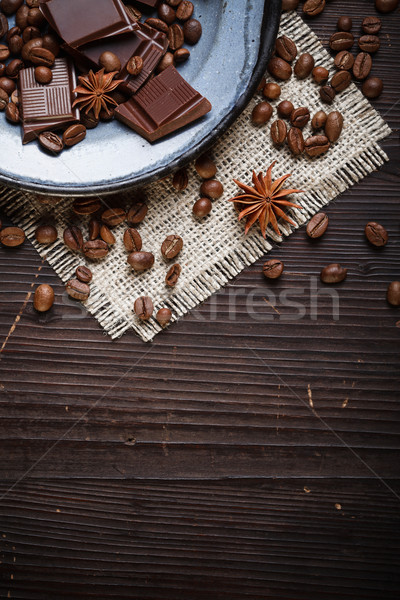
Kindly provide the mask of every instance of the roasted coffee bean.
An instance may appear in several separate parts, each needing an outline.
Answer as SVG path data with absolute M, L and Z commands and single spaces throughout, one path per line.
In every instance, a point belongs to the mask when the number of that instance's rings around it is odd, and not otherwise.
M 364 35 L 359 38 L 358 43 L 360 50 L 364 52 L 375 53 L 380 47 L 380 40 L 378 36 L 372 35 Z
M 11 78 L 15 78 L 19 75 L 20 70 L 24 68 L 24 64 L 22 60 L 18 59 L 13 59 L 7 66 L 6 71 L 6 75 Z
M 284 81 L 289 79 L 292 74 L 292 68 L 290 64 L 286 61 L 279 57 L 274 56 L 268 63 L 267 68 L 269 73 L 276 79 Z
M 15 26 L 9 29 L 6 36 L 6 42 L 9 43 L 10 39 L 15 35 L 19 36 L 21 33 L 21 31 L 19 27 Z
M 265 85 L 263 89 L 263 96 L 268 99 L 271 100 L 275 100 L 279 98 L 281 94 L 281 88 L 278 84 L 269 82 Z
M 6 91 L 4 91 L 1 87 L 0 90 L 0 110 L 4 110 L 7 106 L 9 102 L 9 97 Z
M 328 226 L 329 220 L 328 216 L 325 213 L 321 212 L 314 215 L 307 225 L 306 232 L 309 237 L 315 239 L 320 238 L 326 231 Z
M 349 52 L 345 50 L 340 52 L 336 55 L 336 56 L 334 60 L 335 67 L 340 70 L 344 70 L 348 71 L 352 69 L 353 66 L 355 61 L 353 55 Z
M 52 81 L 53 75 L 51 69 L 47 67 L 41 66 L 39 66 L 35 68 L 34 73 L 35 78 L 37 82 L 44 85 L 44 84 L 48 84 Z
M 310 75 L 315 65 L 315 61 L 311 54 L 307 53 L 303 53 L 298 59 L 295 64 L 294 68 L 294 72 L 296 76 L 300 79 L 304 79 Z
M 279 119 L 272 123 L 270 132 L 272 141 L 278 146 L 283 145 L 286 139 L 287 133 L 287 128 L 286 124 L 283 120 Z
M 95 117 L 95 116 L 92 110 L 87 113 L 83 110 L 80 115 L 80 119 L 82 124 L 87 128 L 85 129 L 93 129 L 97 127 L 99 123 L 99 119 Z
M 283 11 L 287 11 L 296 10 L 299 4 L 299 0 L 282 0 L 282 9 Z
M 0 8 L 4 13 L 5 15 L 9 16 L 15 13 L 20 7 L 23 3 L 23 0 L 1 0 L 0 7 Z
M 374 16 L 369 16 L 371 17 L 365 17 L 362 23 L 362 28 L 365 34 L 370 35 L 375 35 L 380 31 L 381 27 L 382 24 L 380 19 L 379 18 Z
M 303 135 L 301 129 L 293 127 L 288 130 L 287 139 L 288 145 L 293 155 L 297 156 L 303 153 L 304 149 L 304 140 Z
M 64 144 L 62 140 L 58 135 L 53 132 L 47 131 L 49 132 L 44 132 L 39 135 L 39 142 L 42 148 L 53 154 L 57 154 L 61 152 L 64 148 Z
M 369 242 L 376 247 L 381 247 L 385 246 L 388 240 L 388 234 L 386 230 L 383 226 L 378 223 L 374 222 L 369 222 L 365 227 L 365 234 Z
M 6 66 L 5 64 L 0 62 L 0 77 L 1 77 L 5 76 L 6 72 Z
M 123 240 L 125 248 L 129 253 L 135 252 L 139 252 L 142 247 L 142 241 L 141 237 L 139 233 L 136 229 L 132 228 L 127 228 L 124 233 Z
M 357 55 L 353 67 L 353 74 L 356 79 L 361 80 L 366 79 L 371 71 L 372 65 L 372 60 L 371 55 L 365 52 L 362 52 Z
M 55 297 L 54 290 L 50 285 L 46 284 L 40 284 L 36 289 L 34 295 L 33 304 L 36 311 L 41 312 L 46 312 L 53 306 Z
M 36 37 L 38 38 L 31 39 L 24 44 L 21 50 L 21 58 L 26 62 L 30 61 L 30 54 L 33 49 L 34 48 L 43 47 L 43 42 L 42 38 Z
M 339 71 L 334 74 L 330 82 L 332 87 L 336 93 L 343 91 L 350 85 L 351 81 L 351 74 L 347 71 Z
M 126 12 L 133 23 L 134 22 L 139 22 L 142 17 L 142 14 L 137 8 L 130 5 L 125 5 L 124 7 Z
M 178 6 L 178 7 L 176 11 L 176 16 L 179 20 L 184 21 L 185 21 L 192 17 L 192 16 L 194 9 L 193 3 L 188 0 L 182 0 Z
M 221 182 L 215 179 L 208 179 L 201 184 L 200 190 L 200 194 L 207 197 L 211 199 L 217 199 L 221 197 L 224 191 L 223 184 L 222 186 Z
M 268 122 L 272 116 L 273 110 L 271 105 L 267 101 L 262 101 L 256 105 L 253 109 L 251 117 L 252 123 L 256 125 L 262 125 Z
M 190 56 L 190 51 L 186 48 L 180 48 L 174 52 L 173 56 L 176 63 L 180 64 L 186 61 Z
M 103 240 L 98 239 L 94 240 L 89 240 L 83 244 L 83 251 L 86 257 L 90 259 L 99 259 L 103 258 L 107 255 L 109 250 L 107 243 Z
M 180 168 L 174 175 L 172 181 L 172 185 L 177 192 L 183 191 L 187 188 L 188 184 L 188 176 L 186 168 Z
M 100 226 L 101 226 L 100 222 L 96 219 L 92 218 L 89 222 L 88 230 L 89 236 L 89 240 L 92 241 L 98 238 L 100 234 Z
M 11 102 L 12 102 L 18 106 L 19 106 L 20 103 L 19 98 L 19 93 L 17 89 L 12 93 L 11 98 Z
M 310 157 L 315 157 L 320 155 L 326 152 L 330 147 L 330 143 L 328 139 L 325 135 L 317 135 L 309 137 L 305 141 L 305 150 L 306 154 Z
M 206 216 L 211 212 L 212 208 L 212 204 L 209 198 L 199 198 L 201 199 L 197 200 L 193 206 L 193 214 L 198 218 L 202 218 Z
M 168 236 L 163 242 L 161 246 L 161 253 L 165 259 L 171 259 L 176 257 L 181 251 L 183 247 L 183 239 L 178 235 L 173 234 Z
M 327 81 L 329 77 L 329 71 L 325 68 L 321 66 L 316 66 L 312 71 L 312 76 L 315 82 L 319 84 L 323 83 Z
M 194 19 L 188 19 L 184 24 L 183 28 L 184 38 L 187 43 L 191 45 L 195 45 L 199 40 L 202 34 L 202 28 L 201 24 L 198 20 Z
M 170 321 L 172 317 L 172 313 L 170 309 L 166 308 L 163 308 L 158 311 L 156 315 L 156 319 L 162 328 L 169 324 Z
M 377 77 L 371 77 L 365 80 L 362 87 L 362 91 L 365 96 L 370 99 L 376 98 L 382 93 L 383 89 L 383 83 L 381 79 Z
M 139 75 L 142 71 L 143 67 L 143 61 L 142 57 L 138 56 L 132 56 L 129 60 L 126 66 L 126 70 L 130 75 L 135 76 Z
M 57 229 L 52 225 L 47 224 L 43 224 L 38 227 L 35 231 L 35 237 L 38 243 L 43 244 L 52 244 L 57 240 L 58 236 Z
M 258 93 L 259 92 L 262 92 L 267 83 L 266 81 L 266 77 L 264 75 L 261 80 L 257 88 Z
M 217 168 L 214 161 L 206 153 L 196 159 L 195 164 L 195 168 L 199 176 L 205 179 L 210 179 L 214 177 L 217 171 Z
M 101 67 L 103 67 L 106 73 L 109 73 L 115 71 L 119 72 L 121 69 L 121 64 L 120 60 L 117 55 L 110 51 L 105 51 L 101 53 L 101 54 L 98 60 Z
M 289 118 L 292 113 L 294 109 L 294 108 L 293 104 L 289 101 L 285 100 L 286 101 L 282 101 L 277 107 L 277 110 L 279 117 L 284 118 Z
M 7 60 L 10 56 L 10 52 L 9 47 L 3 44 L 0 44 L 0 61 L 3 62 Z
M 154 310 L 154 306 L 152 301 L 150 297 L 146 296 L 141 296 L 135 300 L 134 307 L 134 311 L 137 316 L 140 320 L 148 320 L 152 315 Z
M 102 213 L 101 218 L 104 223 L 110 227 L 114 227 L 119 225 L 124 222 L 126 218 L 126 214 L 124 209 L 119 207 L 111 208 L 106 210 Z
M 15 247 L 20 246 L 24 242 L 25 238 L 25 233 L 21 228 L 17 227 L 6 227 L 0 231 L 0 241 L 4 246 L 9 247 Z
M 145 21 L 146 24 L 155 29 L 163 33 L 167 34 L 168 30 L 168 26 L 163 20 L 156 18 L 147 18 Z
M 399 0 L 375 0 L 375 4 L 376 8 L 379 12 L 386 13 L 390 12 L 394 10 L 398 7 L 399 3 Z
M 354 36 L 349 32 L 344 31 L 340 31 L 331 35 L 329 42 L 330 48 L 335 51 L 349 50 L 353 46 L 354 42 Z
M 28 18 L 28 25 L 39 27 L 45 22 L 45 20 L 44 16 L 38 7 L 34 7 L 29 9 Z
M 308 122 L 310 118 L 310 113 L 307 107 L 299 107 L 292 112 L 290 117 L 290 121 L 293 126 L 301 129 L 305 127 Z
M 102 240 L 106 242 L 109 246 L 115 244 L 116 240 L 116 238 L 107 225 L 102 224 L 100 228 L 100 236 Z
M 30 8 L 39 7 L 39 4 L 43 1 L 41 0 L 26 0 L 26 3 Z
M 129 226 L 138 224 L 142 222 L 146 216 L 148 211 L 148 205 L 143 201 L 139 201 L 132 205 L 127 214 L 127 222 Z
M 4 37 L 7 33 L 9 29 L 9 26 L 8 21 L 5 15 L 1 13 L 0 14 L 0 39 Z
M 182 0 L 166 0 L 166 3 L 175 8 L 179 5 Z
M 335 91 L 331 85 L 325 85 L 321 87 L 320 92 L 320 97 L 323 102 L 327 104 L 332 104 L 333 101 L 336 95 Z
M 14 81 L 8 77 L 1 77 L 0 80 L 0 88 L 7 92 L 8 96 L 9 94 L 9 97 L 16 88 L 16 85 Z
M 79 198 L 75 199 L 73 203 L 72 208 L 75 213 L 79 215 L 91 215 L 98 211 L 102 206 L 100 199 L 96 197 L 91 197 L 87 198 Z
M 55 58 L 54 54 L 49 50 L 45 48 L 41 47 L 37 47 L 32 49 L 30 53 L 30 61 L 34 64 L 40 66 L 45 66 L 50 67 L 54 64 Z
M 170 267 L 165 278 L 165 282 L 167 286 L 171 287 L 175 287 L 177 283 L 181 273 L 181 268 L 180 264 L 176 263 Z
M 13 103 L 11 102 L 6 106 L 5 113 L 6 119 L 10 122 L 14 124 L 18 124 L 20 120 L 20 116 L 18 107 Z
M 28 26 L 23 30 L 22 35 L 22 39 L 24 44 L 34 39 L 39 38 L 41 37 L 41 33 L 39 29 L 37 27 L 33 26 Z
M 93 276 L 91 271 L 87 266 L 83 265 L 77 267 L 75 273 L 78 280 L 82 282 L 87 284 L 91 282 Z
M 175 23 L 168 28 L 168 32 L 167 36 L 169 43 L 169 47 L 172 52 L 182 47 L 184 42 L 184 36 L 183 31 L 180 25 Z
M 349 32 L 352 28 L 352 19 L 348 16 L 340 16 L 337 22 L 337 27 L 339 31 Z
M 60 51 L 60 45 L 57 38 L 54 34 L 50 33 L 47 33 L 42 37 L 43 47 L 44 48 L 48 50 L 56 57 L 57 57 Z
M 325 0 L 306 0 L 306 1 L 303 7 L 303 11 L 306 15 L 311 17 L 315 16 L 319 14 L 324 10 L 325 6 Z
M 284 269 L 284 263 L 277 259 L 271 259 L 264 263 L 263 268 L 263 272 L 264 276 L 268 279 L 275 279 L 279 278 L 282 274 Z
M 346 279 L 347 275 L 348 269 L 344 268 L 339 264 L 335 263 L 336 264 L 331 264 L 323 268 L 320 275 L 321 281 L 328 284 L 333 283 L 338 283 Z
M 297 48 L 295 42 L 290 38 L 284 35 L 276 39 L 275 47 L 276 53 L 280 58 L 290 63 L 296 58 L 297 54 Z
M 161 3 L 158 8 L 158 17 L 162 20 L 169 25 L 171 25 L 174 21 L 176 17 L 176 15 L 175 11 L 172 7 L 165 3 Z
M 128 255 L 127 260 L 131 267 L 136 271 L 141 271 L 146 270 L 152 267 L 154 263 L 154 255 L 150 252 L 139 251 L 135 251 Z
M 15 20 L 16 26 L 20 28 L 21 32 L 22 31 L 29 25 L 33 25 L 28 22 L 28 18 L 30 9 L 27 5 L 23 4 L 17 11 L 15 16 Z
M 78 227 L 74 226 L 70 226 L 64 230 L 63 237 L 64 242 L 66 246 L 70 248 L 71 250 L 78 251 L 82 250 L 83 244 L 83 236 L 81 231 Z
M 158 64 L 156 70 L 158 74 L 167 68 L 172 65 L 174 65 L 174 56 L 175 55 L 170 52 L 166 52 L 161 60 Z
M 82 123 L 78 123 L 71 126 L 64 132 L 63 137 L 63 141 L 66 146 L 70 147 L 75 145 L 79 143 L 85 139 L 86 135 L 86 127 Z
M 341 134 L 343 128 L 343 124 L 344 120 L 342 114 L 338 111 L 332 111 L 327 117 L 325 128 L 325 133 L 330 142 L 332 143 L 336 142 L 339 138 Z
M 77 279 L 72 279 L 66 283 L 66 291 L 68 295 L 72 298 L 76 300 L 82 301 L 86 301 L 90 294 L 90 289 L 89 285 Z
M 394 281 L 389 284 L 389 285 L 387 289 L 387 301 L 393 306 L 400 306 L 400 281 Z

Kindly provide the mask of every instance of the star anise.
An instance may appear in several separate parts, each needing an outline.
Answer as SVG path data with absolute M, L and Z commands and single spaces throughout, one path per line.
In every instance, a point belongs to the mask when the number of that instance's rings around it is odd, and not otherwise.
M 124 80 L 113 80 L 118 71 L 116 71 L 105 74 L 104 68 L 102 69 L 95 74 L 92 70 L 86 75 L 78 77 L 80 85 L 73 90 L 78 96 L 73 103 L 73 107 L 79 104 L 79 109 L 84 109 L 87 114 L 92 108 L 96 119 L 98 119 L 101 109 L 108 110 L 109 106 L 117 106 L 117 102 L 108 94 L 115 90 Z
M 303 207 L 283 199 L 289 194 L 302 192 L 304 190 L 292 189 L 282 189 L 283 184 L 292 174 L 287 174 L 272 182 L 272 170 L 275 164 L 275 161 L 268 169 L 265 177 L 262 173 L 257 174 L 253 171 L 253 188 L 234 179 L 235 183 L 246 193 L 228 200 L 238 204 L 241 209 L 239 216 L 239 220 L 247 216 L 245 231 L 246 235 L 250 228 L 258 219 L 263 237 L 266 238 L 266 229 L 269 223 L 270 223 L 277 234 L 281 235 L 277 220 L 280 217 L 291 224 L 295 225 L 294 221 L 288 217 L 281 207 L 286 206 L 301 209 Z

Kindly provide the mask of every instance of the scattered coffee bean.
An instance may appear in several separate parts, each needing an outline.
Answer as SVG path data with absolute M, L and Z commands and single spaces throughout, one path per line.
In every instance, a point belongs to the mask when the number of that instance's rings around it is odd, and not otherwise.
M 132 228 L 128 228 L 124 233 L 123 240 L 125 248 L 129 253 L 135 252 L 139 252 L 142 247 L 142 241 L 141 237 L 139 233 L 136 229 Z
M 127 260 L 131 267 L 136 271 L 143 271 L 149 269 L 153 266 L 154 262 L 154 255 L 150 252 L 139 251 L 135 251 L 128 255 Z
M 146 216 L 148 211 L 148 207 L 145 201 L 137 201 L 129 210 L 127 214 L 127 222 L 129 226 L 138 224 L 142 222 Z
M 143 61 L 142 57 L 138 56 L 132 56 L 129 60 L 126 66 L 126 70 L 130 75 L 135 76 L 139 75 L 142 71 L 143 67 Z
M 278 99 L 281 94 L 281 88 L 278 84 L 269 82 L 271 83 L 267 83 L 263 89 L 263 96 L 268 99 L 270 100 L 274 100 Z
M 13 103 L 11 102 L 6 106 L 5 113 L 6 119 L 10 122 L 14 124 L 18 124 L 20 120 L 20 115 L 18 107 Z
M 273 110 L 271 105 L 267 101 L 262 101 L 256 105 L 253 109 L 251 117 L 252 123 L 256 125 L 262 125 L 268 122 L 272 116 Z
M 2 11 L 3 11 L 5 15 L 9 16 L 17 12 L 17 11 L 23 3 L 23 0 L 2 0 L 1 3 L 0 7 Z
M 325 85 L 320 88 L 320 97 L 323 102 L 327 104 L 332 104 L 333 101 L 336 95 L 335 91 L 331 85 Z
M 288 130 L 287 139 L 288 145 L 293 155 L 297 156 L 303 153 L 304 149 L 304 138 L 301 129 L 293 127 Z
M 344 120 L 342 114 L 338 111 L 332 111 L 327 117 L 325 128 L 325 133 L 330 142 L 332 143 L 336 142 L 339 138 L 341 134 L 343 127 Z
M 6 75 L 11 78 L 17 78 L 20 71 L 25 66 L 22 60 L 18 59 L 14 59 L 7 65 L 6 70 Z M 15 93 L 16 90 L 15 89 L 13 93 Z
M 188 19 L 184 24 L 183 28 L 184 38 L 186 42 L 190 45 L 195 45 L 199 40 L 202 34 L 202 28 L 201 24 L 198 20 L 194 19 Z
M 328 226 L 329 220 L 328 216 L 325 213 L 321 212 L 316 214 L 315 214 L 309 222 L 306 229 L 307 234 L 310 238 L 315 239 L 320 238 L 326 231 Z
M 27 28 L 29 24 L 28 22 L 29 8 L 27 5 L 23 4 L 18 10 L 15 16 L 15 22 L 17 27 L 22 31 Z
M 372 60 L 371 55 L 365 52 L 362 52 L 357 55 L 353 67 L 353 74 L 355 78 L 359 80 L 363 80 L 367 78 L 371 70 L 372 66 Z
M 375 4 L 376 8 L 379 12 L 386 13 L 390 12 L 394 10 L 398 7 L 399 3 L 399 0 L 375 0 Z
M 176 16 L 179 20 L 184 21 L 185 21 L 192 17 L 193 11 L 194 11 L 194 7 L 192 2 L 188 0 L 182 0 L 179 4 L 176 11 Z
M 97 127 L 99 123 L 99 118 L 96 118 L 93 112 L 94 111 L 89 111 L 89 113 L 82 111 L 80 115 L 80 119 L 82 124 L 87 128 L 85 129 L 93 129 Z
M 308 122 L 310 118 L 310 113 L 307 107 L 299 107 L 292 112 L 290 117 L 290 121 L 293 126 L 301 129 L 305 127 Z
M 346 279 L 347 275 L 348 269 L 344 268 L 339 264 L 330 264 L 322 269 L 320 276 L 322 282 L 328 284 L 334 283 L 338 283 Z
M 199 176 L 205 179 L 210 179 L 214 177 L 217 171 L 217 168 L 214 161 L 206 154 L 202 154 L 195 162 L 195 168 Z
M 365 228 L 365 234 L 369 242 L 376 247 L 381 247 L 385 246 L 388 240 L 388 234 L 386 230 L 383 226 L 378 223 L 374 222 L 368 222 Z
M 101 218 L 104 223 L 110 227 L 114 227 L 119 225 L 124 222 L 126 218 L 126 214 L 124 209 L 119 207 L 114 208 L 110 208 L 102 213 Z
M 352 69 L 353 66 L 355 61 L 353 55 L 348 51 L 344 50 L 344 51 L 339 52 L 336 56 L 334 60 L 335 67 L 340 70 L 344 70 L 348 71 Z
M 267 82 L 266 83 L 266 78 L 264 75 L 261 80 L 257 88 L 258 93 L 259 92 L 262 92 Z
M 165 22 L 160 19 L 156 18 L 147 18 L 145 21 L 146 24 L 163 33 L 167 34 L 168 30 L 168 26 Z
M 184 63 L 190 56 L 190 51 L 186 48 L 179 48 L 179 49 L 175 51 L 173 55 L 174 61 L 178 64 Z
M 296 45 L 293 40 L 285 35 L 284 35 L 277 38 L 275 45 L 276 54 L 281 58 L 286 61 L 290 63 L 294 60 L 297 54 L 297 49 Z
M 158 17 L 163 21 L 169 25 L 171 25 L 174 21 L 176 17 L 176 15 L 175 11 L 172 7 L 165 3 L 161 3 L 158 8 Z
M 287 134 L 287 128 L 286 124 L 283 120 L 279 119 L 272 123 L 270 132 L 272 141 L 279 146 L 285 142 Z
M 30 52 L 31 52 L 33 48 L 39 47 L 43 47 L 43 39 L 39 37 L 31 39 L 30 40 L 25 42 L 21 50 L 21 56 L 22 60 L 26 61 L 26 62 L 30 60 Z
M 282 9 L 283 11 L 287 11 L 296 10 L 299 4 L 299 0 L 282 0 Z
M 100 235 L 101 239 L 109 245 L 114 245 L 116 241 L 116 238 L 107 225 L 102 224 L 100 228 Z
M 319 14 L 324 10 L 325 6 L 325 0 L 306 0 L 306 1 L 303 7 L 303 11 L 306 15 L 311 17 L 315 16 Z
M 57 240 L 58 236 L 57 229 L 53 225 L 43 224 L 38 227 L 35 231 L 35 237 L 38 243 L 43 244 L 52 244 Z
M 274 56 L 268 63 L 267 68 L 269 73 L 276 79 L 284 81 L 288 80 L 292 74 L 292 68 L 290 64 L 286 61 L 279 57 Z
M 89 285 L 77 279 L 72 279 L 66 283 L 66 291 L 69 296 L 74 299 L 80 301 L 86 301 L 90 294 L 90 289 Z
M 107 243 L 99 239 L 94 240 L 89 240 L 83 244 L 83 251 L 86 257 L 94 260 L 103 258 L 107 255 L 109 250 Z
M 134 307 L 134 311 L 137 316 L 140 320 L 149 320 L 152 315 L 154 310 L 154 306 L 152 301 L 150 297 L 146 296 L 141 296 L 135 300 Z
M 45 150 L 52 154 L 59 154 L 63 150 L 64 146 L 63 140 L 59 136 L 53 132 L 48 131 L 40 134 L 39 139 L 40 146 Z
M 83 246 L 83 236 L 81 231 L 78 227 L 74 226 L 70 226 L 64 230 L 63 237 L 64 242 L 67 247 L 74 251 L 81 251 Z
M 358 43 L 359 47 L 361 51 L 371 53 L 375 53 L 380 47 L 380 40 L 378 36 L 372 35 L 364 35 L 359 38 Z
M 36 311 L 41 312 L 47 312 L 51 308 L 54 303 L 55 296 L 53 288 L 47 284 L 40 284 L 36 289 L 34 295 L 33 304 Z
M 9 101 L 9 97 L 7 93 L 2 89 L 0 87 L 0 110 L 4 110 L 7 106 Z
M 169 46 L 170 50 L 174 52 L 183 46 L 184 40 L 184 36 L 183 31 L 180 25 L 175 23 L 168 28 L 168 32 L 167 37 L 169 42 Z
M 305 141 L 305 150 L 306 154 L 310 157 L 315 157 L 320 155 L 326 152 L 330 147 L 330 143 L 328 139 L 325 135 L 317 135 L 309 137 Z
M 86 135 L 86 128 L 82 123 L 78 123 L 71 126 L 64 132 L 63 137 L 63 141 L 66 146 L 71 147 L 79 143 L 85 139 Z
M 174 56 L 175 55 L 170 52 L 166 52 L 161 60 L 158 64 L 156 70 L 157 74 L 161 72 L 167 68 L 172 65 L 174 65 Z
M 337 27 L 339 31 L 349 32 L 352 28 L 352 19 L 348 16 L 340 16 L 337 22 Z
M 200 194 L 207 197 L 211 199 L 217 199 L 221 197 L 224 191 L 223 184 L 222 186 L 221 182 L 215 179 L 209 179 L 202 182 L 200 189 Z
M 100 222 L 96 219 L 92 218 L 89 222 L 88 231 L 89 229 L 89 241 L 92 241 L 98 238 L 100 234 L 100 226 L 101 226 Z
M 344 31 L 340 31 L 331 35 L 329 42 L 330 48 L 335 51 L 349 50 L 353 46 L 354 42 L 354 36 L 349 32 Z
M 336 93 L 343 91 L 350 85 L 351 81 L 351 74 L 347 71 L 342 70 L 334 74 L 331 80 L 331 85 L 333 89 L 334 89 Z
M 28 26 L 23 30 L 22 34 L 22 38 L 23 44 L 24 44 L 32 40 L 37 38 L 38 40 L 41 36 L 41 34 L 40 30 L 36 27 L 32 26 Z M 13 36 L 13 41 L 14 39 L 17 36 Z M 43 42 L 42 40 L 42 44 L 43 46 Z M 21 47 L 20 44 L 19 47 Z
M 389 284 L 389 285 L 387 289 L 387 301 L 393 306 L 400 306 L 400 281 L 394 281 Z
M 321 66 L 318 66 L 313 68 L 312 72 L 312 76 L 315 82 L 319 84 L 323 83 L 327 81 L 329 77 L 329 71 L 325 68 Z
M 170 287 L 174 287 L 177 283 L 181 273 L 181 268 L 180 264 L 176 263 L 176 264 L 172 265 L 168 271 L 165 280 L 166 285 Z
M 104 68 L 105 72 L 107 73 L 115 71 L 119 72 L 121 69 L 121 64 L 120 60 L 117 55 L 110 51 L 104 51 L 100 56 L 98 60 L 100 66 Z
M 47 67 L 41 66 L 39 66 L 34 69 L 34 75 L 37 82 L 41 84 L 48 84 L 52 81 L 53 77 L 52 70 Z
M 25 233 L 21 228 L 17 227 L 6 227 L 0 231 L 0 243 L 7 247 L 18 247 L 24 242 L 25 238 Z
M 142 17 L 142 14 L 137 8 L 130 5 L 125 5 L 124 8 L 129 17 L 132 21 L 133 22 L 139 22 Z
M 170 309 L 166 308 L 163 308 L 158 311 L 156 315 L 156 319 L 160 325 L 160 326 L 164 327 L 169 324 L 170 321 L 172 317 L 172 313 Z
M 7 92 L 8 95 L 10 96 L 16 88 L 16 84 L 11 78 L 7 77 L 1 77 L 0 80 L 0 88 Z
M 202 218 L 206 216 L 211 212 L 212 208 L 212 204 L 209 198 L 204 197 L 197 200 L 193 206 L 193 214 L 198 218 Z
M 55 58 L 54 54 L 49 50 L 43 47 L 38 47 L 32 49 L 30 53 L 30 60 L 34 65 L 51 67 L 54 64 Z
M 165 259 L 170 259 L 174 258 L 179 254 L 183 247 L 183 241 L 181 237 L 173 234 L 168 236 L 164 241 L 161 246 L 161 253 Z
M 92 272 L 88 267 L 84 265 L 81 265 L 76 268 L 75 274 L 78 280 L 84 283 L 89 284 L 92 280 L 92 276 L 93 278 Z
M 263 275 L 268 279 L 276 279 L 281 276 L 284 269 L 284 263 L 277 259 L 271 259 L 264 263 L 263 268 Z
M 315 131 L 324 128 L 327 120 L 327 114 L 323 111 L 318 111 L 314 116 L 311 123 L 312 129 Z
M 368 17 L 365 17 L 362 23 L 362 28 L 365 34 L 370 35 L 376 35 L 380 30 L 382 25 L 381 21 L 378 17 L 372 16 Z
M 174 175 L 172 181 L 172 185 L 176 191 L 180 192 L 185 190 L 187 188 L 188 184 L 188 174 L 186 168 L 180 168 Z
M 78 198 L 74 200 L 72 207 L 73 210 L 76 214 L 85 216 L 93 214 L 100 210 L 102 206 L 101 200 L 96 197 L 91 197 L 87 198 Z
M 294 108 L 293 104 L 289 101 L 285 100 L 286 101 L 282 101 L 277 107 L 277 109 L 278 115 L 282 118 L 290 118 L 291 115 L 294 109 Z
M 7 33 L 9 28 L 8 21 L 4 14 L 2 13 L 0 13 L 0 39 L 4 37 Z
M 315 63 L 314 59 L 311 54 L 305 53 L 300 56 L 295 64 L 294 68 L 294 72 L 296 76 L 300 79 L 304 79 L 310 75 L 314 67 Z
M 5 62 L 10 56 L 10 52 L 9 47 L 3 44 L 0 44 L 0 60 L 1 62 Z
M 381 79 L 377 77 L 371 77 L 365 80 L 362 87 L 362 91 L 365 96 L 370 99 L 377 98 L 382 93 L 383 89 L 383 83 Z

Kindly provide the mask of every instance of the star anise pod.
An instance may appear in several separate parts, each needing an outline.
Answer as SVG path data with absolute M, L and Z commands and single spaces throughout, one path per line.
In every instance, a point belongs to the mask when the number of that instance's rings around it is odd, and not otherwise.
M 281 207 L 286 206 L 301 209 L 303 207 L 283 199 L 289 194 L 302 192 L 304 190 L 292 189 L 282 189 L 283 184 L 292 174 L 287 174 L 272 182 L 272 170 L 275 164 L 275 161 L 268 169 L 265 176 L 261 173 L 257 174 L 253 171 L 253 188 L 234 179 L 235 183 L 246 193 L 228 200 L 232 202 L 238 203 L 241 209 L 239 216 L 239 220 L 247 216 L 245 231 L 246 235 L 250 228 L 258 219 L 263 237 L 266 238 L 266 229 L 269 223 L 270 223 L 277 234 L 281 235 L 277 220 L 280 217 L 291 224 L 295 225 L 294 221 L 288 217 Z
M 84 109 L 87 114 L 92 108 L 96 119 L 98 119 L 101 109 L 108 110 L 109 106 L 117 106 L 117 102 L 108 94 L 115 90 L 123 81 L 113 79 L 118 72 L 116 71 L 105 74 L 104 68 L 102 69 L 95 74 L 92 70 L 86 75 L 78 77 L 80 85 L 73 90 L 78 96 L 73 103 L 73 107 L 79 104 L 80 110 Z

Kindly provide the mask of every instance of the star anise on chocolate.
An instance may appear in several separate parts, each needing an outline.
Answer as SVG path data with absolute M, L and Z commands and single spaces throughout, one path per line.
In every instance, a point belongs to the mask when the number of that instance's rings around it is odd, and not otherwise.
M 246 193 L 228 200 L 232 202 L 236 203 L 240 206 L 239 222 L 243 217 L 247 217 L 245 231 L 246 235 L 251 227 L 258 219 L 260 225 L 262 234 L 265 239 L 266 235 L 266 229 L 269 223 L 278 235 L 281 235 L 277 220 L 279 217 L 292 224 L 295 225 L 294 221 L 287 216 L 281 207 L 292 207 L 300 209 L 303 207 L 283 199 L 289 194 L 302 192 L 304 190 L 292 189 L 282 189 L 284 183 L 292 174 L 287 174 L 272 182 L 272 170 L 275 164 L 275 161 L 268 169 L 265 176 L 261 173 L 257 174 L 253 171 L 253 188 L 236 180 L 233 181 Z
M 113 80 L 118 71 L 116 71 L 105 74 L 104 68 L 95 73 L 91 70 L 87 75 L 79 76 L 78 79 L 81 84 L 72 91 L 77 94 L 77 98 L 73 101 L 73 107 L 79 105 L 80 110 L 85 109 L 86 114 L 92 109 L 97 120 L 102 109 L 108 110 L 110 106 L 117 106 L 117 103 L 109 94 L 117 88 L 124 80 Z

